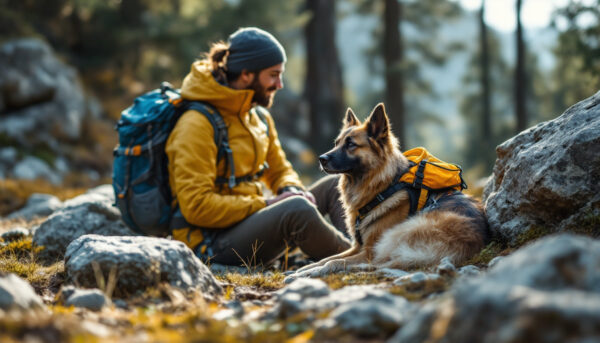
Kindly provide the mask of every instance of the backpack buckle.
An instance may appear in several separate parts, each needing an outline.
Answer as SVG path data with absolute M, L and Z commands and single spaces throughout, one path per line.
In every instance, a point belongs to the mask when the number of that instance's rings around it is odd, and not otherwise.
M 236 180 L 234 175 L 231 175 L 229 178 L 228 185 L 230 189 L 233 189 L 234 188 L 236 184 Z

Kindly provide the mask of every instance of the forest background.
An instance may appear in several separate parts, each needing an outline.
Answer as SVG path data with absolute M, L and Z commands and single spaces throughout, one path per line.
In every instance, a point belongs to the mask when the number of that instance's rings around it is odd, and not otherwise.
M 600 90 L 600 0 L 573 1 L 521 0 L 456 1 L 442 0 L 337 0 L 44 0 L 0 0 L 0 43 L 22 37 L 37 37 L 49 43 L 63 61 L 76 68 L 88 95 L 98 100 L 105 117 L 105 124 L 91 129 L 107 147 L 95 157 L 94 167 L 104 180 L 111 177 L 112 148 L 117 141 L 115 132 L 110 128 L 135 97 L 167 80 L 178 87 L 193 61 L 207 51 L 211 42 L 225 39 L 239 27 L 256 26 L 273 33 L 285 47 L 288 55 L 283 89 L 277 94 L 272 111 L 284 146 L 296 168 L 307 182 L 320 176 L 316 156 L 331 148 L 346 108 L 351 107 L 363 119 L 377 102 L 384 102 L 390 115 L 394 132 L 401 140 L 403 150 L 423 145 L 442 159 L 461 164 L 471 184 L 492 172 L 496 145 L 532 125 L 558 116 L 569 106 Z M 537 2 L 552 3 L 552 12 L 545 26 L 530 27 L 523 25 L 537 13 L 522 9 Z M 498 3 L 509 4 L 510 13 L 493 10 Z M 512 23 L 514 28 L 498 27 L 489 23 Z

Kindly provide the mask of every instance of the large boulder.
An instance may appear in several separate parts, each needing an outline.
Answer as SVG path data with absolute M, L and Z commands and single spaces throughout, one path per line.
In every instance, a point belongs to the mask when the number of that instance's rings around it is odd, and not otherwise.
M 0 274 L 0 310 L 10 310 L 14 309 L 25 310 L 41 307 L 43 303 L 40 297 L 35 292 L 29 283 L 14 274 Z
M 160 282 L 166 282 L 185 291 L 200 290 L 206 297 L 216 297 L 222 293 L 222 288 L 206 266 L 196 257 L 192 251 L 181 242 L 167 239 L 150 237 L 111 237 L 96 235 L 85 235 L 72 242 L 68 247 L 65 256 L 65 267 L 67 274 L 76 284 L 86 287 L 96 287 L 98 282 L 94 268 L 95 263 L 101 270 L 103 275 L 107 277 L 112 269 L 116 269 L 117 277 L 115 295 L 124 296 L 151 286 L 155 286 Z
M 61 139 L 72 140 L 80 138 L 82 122 L 87 110 L 87 106 L 83 90 L 77 76 L 75 69 L 66 65 L 56 58 L 51 48 L 45 42 L 35 39 L 18 39 L 3 44 L 0 48 L 0 67 L 3 71 L 0 75 L 0 104 L 4 104 L 0 111 L 5 114 L 0 118 L 0 132 L 16 140 L 29 145 L 34 138 L 40 140 L 46 138 L 39 135 L 50 134 Z
M 600 266 L 600 241 L 570 234 L 561 234 L 544 238 L 499 261 L 485 274 L 480 277 L 465 279 L 454 286 L 449 295 L 439 301 L 426 304 L 394 337 L 390 342 L 415 342 L 428 341 L 451 342 L 571 342 L 598 341 L 600 337 Z
M 485 208 L 492 231 L 514 245 L 532 230 L 539 232 L 570 231 L 587 231 L 596 235 L 600 234 L 598 227 L 600 214 L 600 91 L 593 96 L 574 105 L 558 118 L 536 125 L 498 146 L 496 150 L 498 156 L 494 168 L 493 177 L 488 183 L 484 194 Z
M 39 256 L 46 260 L 53 260 L 62 258 L 69 243 L 81 236 L 88 234 L 95 234 L 107 236 L 118 236 L 137 235 L 122 222 L 119 210 L 113 206 L 114 200 L 114 194 L 111 185 L 104 185 L 90 190 L 84 194 L 64 202 L 63 207 L 56 211 L 43 222 L 35 232 L 33 239 L 34 244 L 44 247 Z

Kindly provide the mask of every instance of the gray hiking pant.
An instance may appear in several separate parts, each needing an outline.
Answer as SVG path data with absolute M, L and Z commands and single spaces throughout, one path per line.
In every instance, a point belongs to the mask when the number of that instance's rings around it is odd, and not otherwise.
M 268 265 L 282 255 L 288 247 L 290 251 L 297 246 L 306 254 L 313 259 L 321 259 L 346 250 L 350 247 L 350 240 L 345 237 L 347 230 L 343 216 L 343 211 L 337 187 L 339 176 L 328 176 L 321 179 L 308 189 L 314 194 L 317 203 L 317 207 L 303 197 L 295 196 L 284 199 L 255 213 L 236 225 L 226 229 L 216 231 L 212 245 L 213 256 L 211 262 L 228 265 Z M 333 226 L 327 222 L 323 216 L 329 214 Z

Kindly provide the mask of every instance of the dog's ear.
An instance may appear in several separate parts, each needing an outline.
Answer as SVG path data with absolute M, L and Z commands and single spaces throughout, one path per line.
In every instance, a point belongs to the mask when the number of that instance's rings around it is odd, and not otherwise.
M 379 103 L 374 109 L 367 120 L 367 132 L 369 136 L 377 140 L 387 138 L 389 135 L 390 127 L 388 118 L 383 103 Z
M 360 120 L 359 120 L 351 109 L 352 108 L 348 108 L 343 123 L 343 128 L 345 129 L 354 126 L 360 125 Z

